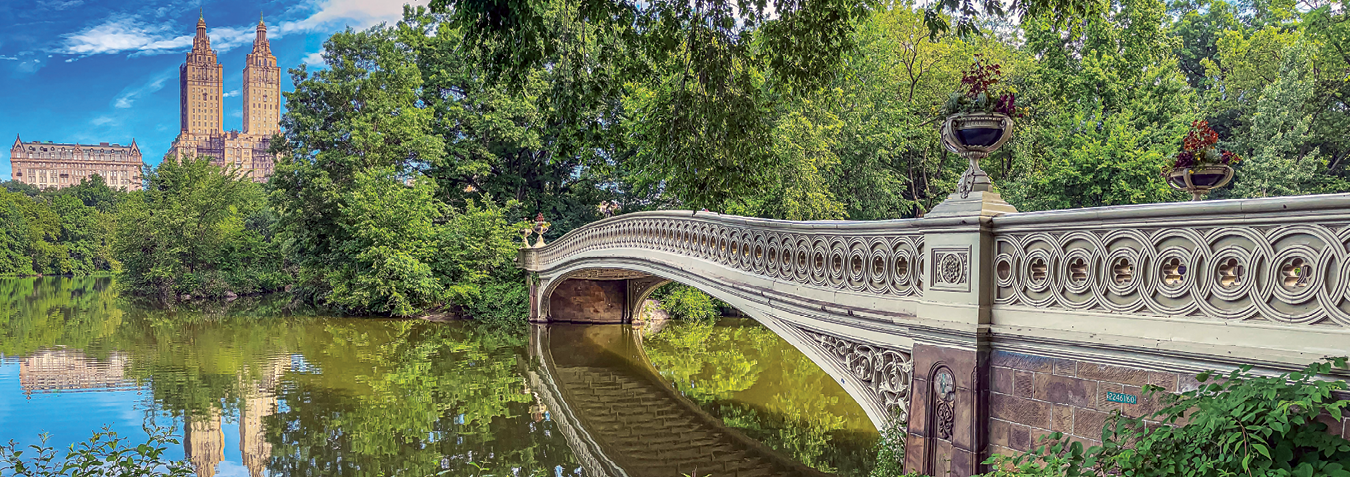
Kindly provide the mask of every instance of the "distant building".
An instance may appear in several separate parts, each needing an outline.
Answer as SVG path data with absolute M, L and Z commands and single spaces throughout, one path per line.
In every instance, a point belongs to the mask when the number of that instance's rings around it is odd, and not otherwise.
M 142 156 L 134 138 L 129 146 L 104 142 L 97 144 L 72 144 L 36 141 L 24 143 L 17 135 L 10 156 L 13 180 L 43 188 L 51 187 L 60 188 L 78 184 L 84 179 L 94 174 L 101 175 L 110 187 L 137 190 L 142 188 L 141 178 Z
M 261 20 L 257 26 L 252 52 L 247 55 L 243 88 L 243 131 L 223 131 L 223 66 L 217 62 L 217 53 L 211 49 L 204 18 L 199 18 L 192 47 L 180 69 L 180 133 L 169 151 L 183 157 L 211 156 L 216 165 L 237 167 L 256 181 L 264 181 L 273 173 L 274 159 L 268 152 L 272 135 L 279 132 L 280 104 L 280 72 L 266 36 L 266 26 Z

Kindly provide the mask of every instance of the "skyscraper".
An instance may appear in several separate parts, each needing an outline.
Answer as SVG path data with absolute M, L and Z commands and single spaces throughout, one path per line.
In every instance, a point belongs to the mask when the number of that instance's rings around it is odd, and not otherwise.
M 180 69 L 181 110 L 180 133 L 169 151 L 179 157 L 211 157 L 213 163 L 223 167 L 235 167 L 256 181 L 264 181 L 273 173 L 274 159 L 268 152 L 272 135 L 280 132 L 280 72 L 266 36 L 266 24 L 260 19 L 256 29 L 256 36 L 244 69 L 243 102 L 243 131 L 223 131 L 223 68 L 217 60 L 217 53 L 211 49 L 204 18 L 199 18 L 192 48 Z

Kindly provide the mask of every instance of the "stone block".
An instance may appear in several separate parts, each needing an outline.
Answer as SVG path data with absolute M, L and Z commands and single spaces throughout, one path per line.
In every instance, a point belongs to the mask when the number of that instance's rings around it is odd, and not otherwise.
M 1077 370 L 1077 361 L 1064 359 L 1055 359 L 1053 363 L 1053 374 L 1061 376 L 1067 376 L 1072 377 L 1076 376 Z
M 1050 441 L 1048 437 L 1054 433 L 1051 430 L 1035 428 L 1031 428 L 1030 436 L 1031 440 L 1031 446 L 1035 447 L 1048 444 Z
M 1074 411 L 1074 431 L 1072 435 L 1089 439 L 1100 439 L 1103 427 L 1110 414 L 1077 407 Z
M 1066 404 L 1076 407 L 1092 407 L 1097 395 L 1097 382 L 1068 377 L 1043 374 L 1037 374 L 1034 398 L 1057 404 Z
M 998 350 L 991 352 L 991 365 L 1001 367 L 1007 367 L 1027 371 L 1045 372 L 1048 373 L 1052 371 L 1052 361 L 1050 358 Z
M 1148 372 L 1148 384 L 1161 387 L 1171 394 L 1177 392 L 1179 377 L 1177 373 L 1153 372 Z
M 1096 402 L 1093 408 L 1099 411 L 1111 411 L 1121 409 L 1121 403 L 1112 402 L 1108 401 L 1108 392 L 1124 393 L 1124 385 L 1116 383 L 1100 383 L 1099 381 Z
M 924 464 L 926 446 L 927 442 L 925 438 L 921 436 L 910 434 L 906 440 L 905 445 L 905 456 L 904 469 L 921 469 Z
M 1073 433 L 1073 408 L 1067 405 L 1057 404 L 1052 408 L 1052 419 L 1051 430 L 1060 432 L 1069 433 Z
M 1069 436 L 1066 443 L 1071 444 L 1076 442 L 1082 445 L 1084 451 L 1091 447 L 1100 445 L 1101 441 L 1097 439 L 1092 439 L 1076 436 Z
M 1124 393 L 1127 394 L 1137 396 L 1137 404 L 1122 404 L 1121 408 L 1124 414 L 1131 417 L 1141 417 L 1150 415 L 1164 407 L 1160 399 L 1168 395 L 1157 393 L 1150 396 L 1146 395 L 1140 387 L 1132 386 L 1124 386 Z
M 991 369 L 991 390 L 996 393 L 1009 394 L 1014 394 L 1013 385 L 1015 371 L 1011 368 L 995 367 Z
M 990 399 L 990 416 L 1021 424 L 1045 428 L 1050 427 L 1051 407 L 1049 403 L 1011 396 L 998 394 L 991 394 Z
M 1194 374 L 1186 373 L 1178 373 L 1178 383 L 1176 392 L 1187 392 L 1196 390 L 1200 387 L 1201 383 L 1196 379 Z
M 1345 425 L 1340 421 L 1334 419 L 1329 415 L 1324 413 L 1317 416 L 1315 420 L 1323 423 L 1327 425 L 1327 432 L 1333 435 L 1341 435 Z
M 1009 435 L 1010 447 L 1018 451 L 1024 451 L 1029 449 L 1031 445 L 1031 440 L 1030 427 L 1019 424 L 1012 424 L 1009 429 Z
M 1148 371 L 1117 366 L 1080 362 L 1077 370 L 1079 378 L 1114 383 L 1142 386 L 1148 383 Z
M 977 463 L 973 452 L 955 447 L 952 451 L 950 459 L 950 475 L 957 476 L 975 475 L 977 470 L 975 467 Z
M 1011 423 L 1000 419 L 991 419 L 989 426 L 989 442 L 995 446 L 1009 447 L 1010 443 L 1010 438 L 1009 436 Z
M 1034 397 L 1035 378 L 1036 374 L 1031 372 L 1023 371 L 1014 371 L 1014 395 L 1018 397 L 1024 397 L 1029 398 Z

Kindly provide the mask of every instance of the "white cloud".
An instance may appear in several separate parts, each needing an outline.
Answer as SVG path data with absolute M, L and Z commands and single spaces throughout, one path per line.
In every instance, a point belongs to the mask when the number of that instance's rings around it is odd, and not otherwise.
M 234 91 L 230 91 L 223 94 L 222 97 L 233 97 L 238 96 L 241 94 L 240 90 L 232 90 Z
M 128 86 L 114 99 L 113 104 L 115 108 L 123 109 L 130 108 L 135 101 L 148 94 L 156 92 L 163 88 L 168 81 L 178 69 L 173 68 L 164 71 L 151 77 L 141 84 L 136 86 Z
M 174 52 L 191 45 L 192 35 L 173 36 L 171 31 L 164 25 L 146 25 L 133 16 L 110 19 L 101 24 L 88 28 L 83 31 L 66 35 L 62 53 L 80 55 L 112 54 L 124 52 L 151 54 Z
M 139 16 L 118 16 L 77 32 L 64 35 L 64 41 L 56 53 L 83 56 L 106 54 L 152 55 L 183 52 L 191 47 L 196 32 L 178 22 L 146 22 Z M 382 22 L 392 23 L 402 19 L 403 2 L 384 0 L 321 0 L 315 3 L 308 16 L 300 20 L 283 21 L 268 27 L 269 40 L 297 33 L 324 33 L 348 27 L 363 29 Z M 256 23 L 242 26 L 222 26 L 207 29 L 212 48 L 220 52 L 225 52 L 243 45 L 250 45 L 256 34 Z M 146 12 L 157 18 L 164 18 L 164 8 Z M 323 64 L 318 57 L 312 55 L 305 60 L 314 65 Z M 429 0 L 410 0 L 412 5 L 426 5 Z
M 18 60 L 18 58 L 13 56 L 8 56 L 0 55 L 0 60 L 9 60 L 11 61 Z
M 322 66 L 326 65 L 326 62 L 322 56 L 322 52 L 316 52 L 308 55 L 302 58 L 302 62 L 307 64 L 312 67 Z
M 108 116 L 100 116 L 95 118 L 90 121 L 92 125 L 97 126 L 102 126 L 110 123 L 114 121 L 114 119 Z

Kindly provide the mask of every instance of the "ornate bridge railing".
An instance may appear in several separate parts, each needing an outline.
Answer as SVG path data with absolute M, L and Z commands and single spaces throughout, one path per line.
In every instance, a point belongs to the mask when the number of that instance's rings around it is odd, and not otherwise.
M 784 280 L 812 286 L 834 288 L 896 296 L 923 296 L 923 232 L 913 220 L 862 222 L 831 221 L 807 223 L 756 219 L 703 212 L 663 211 L 630 214 L 596 223 L 573 231 L 538 250 L 537 262 L 530 266 L 546 269 L 584 252 L 621 248 L 659 251 L 713 262 L 719 265 L 770 279 Z

